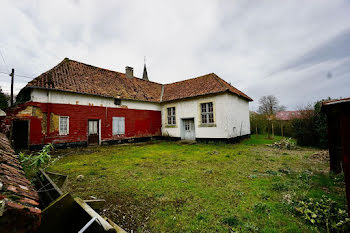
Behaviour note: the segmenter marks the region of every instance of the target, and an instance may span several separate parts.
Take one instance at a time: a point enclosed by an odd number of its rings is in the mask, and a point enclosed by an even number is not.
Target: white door
[[[184,134],[183,132],[184,138],[182,139],[189,140],[195,140],[195,130],[194,119],[185,119],[187,120],[183,120],[183,128]]]

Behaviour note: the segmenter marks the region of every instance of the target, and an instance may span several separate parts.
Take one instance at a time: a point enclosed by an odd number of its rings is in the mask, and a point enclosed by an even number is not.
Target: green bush
[[[349,219],[346,211],[336,206],[336,202],[325,196],[322,196],[322,198],[316,199],[310,198],[306,200],[300,200],[295,203],[295,209],[296,213],[303,217],[306,221],[320,228],[324,229],[328,232],[350,232],[350,219]]]
[[[37,152],[37,154],[33,155],[34,154],[27,155],[21,152],[19,155],[19,159],[24,169],[27,176],[31,178],[37,173],[40,168],[45,168],[50,163],[51,159],[50,153],[53,148],[52,144],[47,144],[49,145],[45,145],[41,151]]]
[[[294,119],[292,122],[292,126],[294,134],[293,136],[297,141],[298,146],[312,146],[322,148],[327,148],[328,144],[327,135],[327,119],[325,113],[321,113],[321,105],[323,100],[322,100],[315,103],[314,107],[313,112],[306,113],[302,119]]]

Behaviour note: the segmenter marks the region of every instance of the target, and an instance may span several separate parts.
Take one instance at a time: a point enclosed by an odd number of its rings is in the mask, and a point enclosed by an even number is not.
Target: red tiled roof
[[[328,105],[341,103],[350,102],[350,96],[349,98],[337,99],[329,100],[322,102],[322,105]]]
[[[304,115],[313,111],[309,110],[301,110],[299,111],[285,111],[277,112],[275,117],[277,121],[278,120],[285,120],[300,119],[306,116]]]
[[[39,208],[39,198],[37,193],[29,180],[25,178],[25,175],[20,164],[11,147],[8,139],[4,134],[0,133],[0,202],[0,206],[4,204],[4,209],[0,210],[3,220],[1,228],[8,229],[15,227],[18,231],[16,232],[31,232],[30,228],[33,230],[40,225],[41,215],[41,211]]]
[[[27,87],[32,87],[52,89],[86,94],[90,94],[116,98],[140,100],[142,101],[159,102],[160,100],[161,88],[161,84],[156,83],[136,78],[127,78],[125,74],[109,70],[96,67],[68,59],[64,59],[62,62],[50,70],[42,74],[27,84]]]
[[[169,101],[186,98],[204,95],[224,92],[227,91],[238,95],[248,100],[249,101],[253,101],[250,97],[246,95],[213,73],[205,75],[191,79],[186,80],[165,85],[164,90],[162,101]]]
[[[157,83],[137,78],[127,78],[125,74],[89,65],[75,61],[67,58],[50,70],[42,74],[27,84],[26,88],[39,88],[52,89],[86,94],[90,94],[116,98],[155,102],[168,101],[198,96],[223,92],[227,91],[238,95],[252,102],[252,99],[213,73],[191,79],[164,85]],[[163,95],[161,101],[162,87],[164,87]]]

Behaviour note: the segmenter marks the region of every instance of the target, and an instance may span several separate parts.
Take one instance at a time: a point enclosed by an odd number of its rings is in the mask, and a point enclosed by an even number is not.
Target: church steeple
[[[142,79],[145,80],[149,81],[147,72],[146,63],[146,58],[144,58],[144,66],[143,75]]]

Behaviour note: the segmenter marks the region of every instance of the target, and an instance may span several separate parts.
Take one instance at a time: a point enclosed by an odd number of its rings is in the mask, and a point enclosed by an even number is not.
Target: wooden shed
[[[345,179],[346,189],[346,193],[348,205],[348,212],[350,217],[350,98],[343,99],[333,100],[322,102],[322,111],[327,114],[328,134],[329,147],[330,161],[330,170],[335,173],[340,173],[343,169]]]

